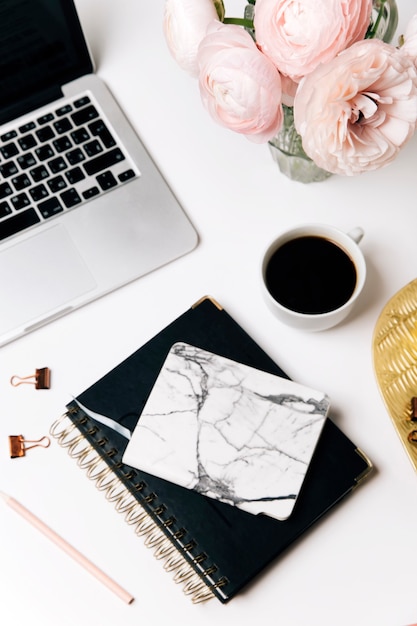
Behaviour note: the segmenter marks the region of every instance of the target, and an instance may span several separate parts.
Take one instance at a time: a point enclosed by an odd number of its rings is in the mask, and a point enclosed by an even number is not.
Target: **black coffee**
[[[349,300],[355,288],[357,277],[355,266],[348,254],[336,244],[323,237],[317,236],[303,236],[286,242],[274,252],[266,267],[266,284],[269,291],[275,300],[287,308],[297,312],[308,314],[320,314],[337,309]]]

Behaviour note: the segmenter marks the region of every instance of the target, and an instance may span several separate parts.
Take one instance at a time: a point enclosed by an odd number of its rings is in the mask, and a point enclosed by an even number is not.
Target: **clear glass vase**
[[[281,172],[292,180],[304,183],[319,182],[324,180],[331,176],[331,173],[321,168],[310,158],[306,154],[303,150],[301,136],[297,133],[294,122],[294,113],[293,108],[283,105],[284,115],[284,120],[281,129],[273,139],[269,141],[269,147],[272,156],[277,163]]]
[[[295,129],[293,108],[284,106],[284,120],[282,128],[278,133],[269,143],[270,151],[281,172],[292,180],[304,183],[319,182],[329,178],[331,174],[316,165],[313,160],[309,158],[303,150],[301,138]],[[388,43],[391,42],[398,24],[398,14],[396,0],[373,0],[372,24],[373,32],[372,36]],[[246,16],[253,15],[253,5],[251,5]]]

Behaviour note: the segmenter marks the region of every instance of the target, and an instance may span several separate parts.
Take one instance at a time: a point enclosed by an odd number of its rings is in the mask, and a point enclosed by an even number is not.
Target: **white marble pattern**
[[[258,370],[184,343],[176,343],[172,347],[155,384],[123,457],[126,464],[243,509],[254,514],[262,513],[285,520],[291,513],[305,476],[328,412],[329,400],[325,394],[296,383]]]

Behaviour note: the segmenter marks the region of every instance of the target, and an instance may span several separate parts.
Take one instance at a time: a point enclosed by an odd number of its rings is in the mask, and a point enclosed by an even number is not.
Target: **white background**
[[[265,145],[260,146],[215,125],[200,104],[197,83],[180,70],[168,53],[161,30],[164,0],[77,0],[77,6],[100,74],[115,94],[181,202],[200,235],[200,244],[191,254],[84,308],[0,350],[0,488],[14,496],[131,592],[137,600],[128,607],[6,506],[0,509],[0,623],[5,625],[88,626],[178,624],[208,626],[214,623],[248,626],[262,620],[286,626],[402,626],[417,621],[416,566],[417,478],[386,411],[376,383],[372,361],[372,334],[383,305],[400,289],[417,276],[417,136],[390,167],[354,178],[332,177],[325,182],[307,185],[292,182],[280,174]],[[34,440],[47,433],[52,422],[63,412],[66,403],[140,346],[205,294],[211,294],[296,381],[327,391],[332,400],[332,419],[374,460],[375,475],[226,606],[216,600],[195,607],[132,530],[55,441],[48,450],[33,450],[23,459],[9,459],[8,435],[21,433]],[[261,298],[259,269],[262,253],[273,237],[285,229],[304,222],[323,222],[348,230],[359,225],[366,231],[361,247],[367,259],[368,281],[355,313],[341,326],[312,335],[287,328],[273,317]],[[11,374],[28,375],[44,365],[52,369],[52,389],[38,392],[32,386],[12,387],[9,382]],[[398,0],[400,16],[399,34],[416,9],[413,0]],[[225,1],[228,15],[242,15],[244,0]]]

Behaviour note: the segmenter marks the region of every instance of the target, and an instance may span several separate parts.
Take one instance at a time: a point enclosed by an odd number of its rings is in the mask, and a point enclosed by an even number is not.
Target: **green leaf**
[[[220,21],[223,21],[225,16],[225,10],[223,0],[213,0],[214,5]]]

